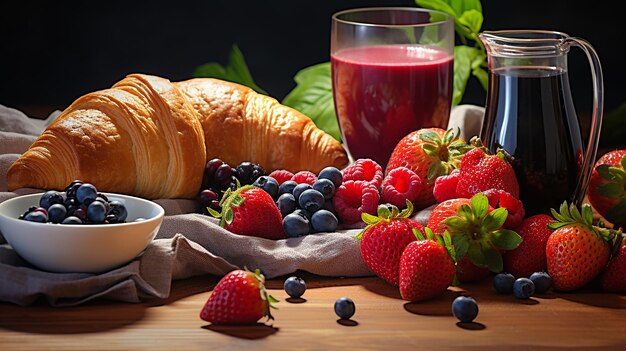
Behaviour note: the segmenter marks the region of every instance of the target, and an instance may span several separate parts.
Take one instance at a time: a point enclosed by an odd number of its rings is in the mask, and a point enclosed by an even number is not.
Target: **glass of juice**
[[[404,136],[417,129],[433,127],[447,128],[452,99],[453,73],[454,24],[452,17],[442,12],[418,8],[363,8],[342,11],[332,15],[331,50],[333,93],[336,112],[343,142],[352,160],[360,158],[370,158],[385,167],[395,146]]]

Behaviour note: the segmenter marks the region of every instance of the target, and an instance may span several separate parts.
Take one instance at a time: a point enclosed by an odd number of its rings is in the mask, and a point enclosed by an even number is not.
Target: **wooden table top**
[[[179,350],[268,349],[275,350],[384,349],[403,350],[451,349],[476,350],[543,350],[566,349],[599,350],[626,350],[626,295],[603,293],[591,288],[574,293],[551,293],[526,300],[517,300],[511,295],[499,295],[493,290],[490,280],[457,288],[452,286],[443,297],[420,303],[408,303],[400,299],[398,291],[377,278],[331,279],[306,275],[308,288],[302,301],[286,301],[287,295],[282,289],[282,278],[268,281],[267,286],[271,294],[280,299],[273,323],[250,326],[213,326],[199,319],[199,313],[217,279],[207,276],[175,282],[169,299],[142,304],[133,304],[99,301],[72,308],[51,308],[44,304],[26,307],[0,303],[0,350]],[[475,298],[479,305],[479,315],[473,324],[458,323],[451,313],[451,301],[460,294],[466,294]],[[334,300],[347,295],[355,301],[356,313],[352,320],[341,324],[333,311]]]

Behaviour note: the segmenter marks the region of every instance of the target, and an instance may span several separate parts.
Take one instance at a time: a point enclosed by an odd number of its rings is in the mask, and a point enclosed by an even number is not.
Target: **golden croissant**
[[[21,157],[12,164],[7,173],[7,185],[9,190],[25,187],[61,190],[76,178],[93,184],[101,191],[124,193],[149,198],[192,198],[200,189],[206,160],[218,158],[233,166],[245,161],[258,162],[267,172],[276,169],[318,171],[327,166],[343,167],[349,160],[340,143],[316,127],[311,119],[269,97],[237,84],[215,79],[196,79],[175,83],[163,78],[132,73],[109,89],[87,94],[79,98],[56,119]]]

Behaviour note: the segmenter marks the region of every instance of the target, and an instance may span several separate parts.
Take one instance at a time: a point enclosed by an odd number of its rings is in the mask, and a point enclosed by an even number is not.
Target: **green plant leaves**
[[[229,81],[247,86],[262,94],[269,94],[257,85],[254,81],[250,73],[242,53],[237,45],[233,45],[231,49],[226,67],[224,67],[217,63],[207,63],[197,67],[192,76],[199,78],[215,78]]]
[[[518,247],[521,242],[522,242],[522,238],[519,234],[514,231],[510,230],[503,229],[493,232],[492,236],[491,241],[495,246],[501,249],[508,250],[512,250]]]
[[[284,99],[282,103],[297,110],[311,118],[318,127],[339,141],[341,140],[339,128],[336,117],[334,106],[332,91],[331,66],[329,62],[327,62],[305,68],[297,73],[294,78],[297,85]]]
[[[482,67],[486,57],[481,48],[459,45],[454,47],[454,67],[453,90],[453,105],[458,105],[462,99],[468,81],[471,74],[478,78],[482,85],[486,90],[488,77],[486,72]]]

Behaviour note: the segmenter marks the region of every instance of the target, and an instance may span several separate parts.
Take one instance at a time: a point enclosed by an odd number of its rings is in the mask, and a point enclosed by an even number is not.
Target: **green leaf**
[[[461,14],[456,11],[456,10],[443,0],[415,0],[417,5],[424,8],[438,10],[452,15],[456,17]]]
[[[423,149],[426,154],[433,157],[438,156],[438,153],[439,149],[436,145],[429,143],[424,143],[422,146]]]
[[[477,67],[472,69],[472,75],[477,78],[479,82],[485,91],[489,90],[488,89],[488,74],[486,70],[481,67]]]
[[[471,10],[464,11],[460,17],[458,18],[458,22],[469,29],[473,33],[479,33],[482,26],[483,21],[483,17],[482,13],[474,9],[469,9]]]
[[[231,208],[228,208],[225,212],[223,218],[223,219],[227,224],[231,224],[234,218],[234,216],[233,212]]]
[[[451,216],[453,217],[449,217],[442,221],[442,223],[448,226],[454,232],[458,231],[458,229],[466,227],[467,222],[463,219],[463,218],[455,216]]]
[[[490,232],[495,230],[501,228],[505,222],[508,215],[508,210],[505,208],[497,208],[487,215],[483,224],[485,230]]]
[[[457,45],[454,49],[454,68],[453,91],[453,105],[458,105],[461,101],[470,75],[472,63],[478,56],[482,54],[482,51],[478,48],[462,45]]]
[[[488,247],[483,249],[485,264],[492,272],[497,273],[501,272],[503,269],[503,262],[502,257],[493,247]]]
[[[369,225],[372,225],[378,223],[380,220],[380,218],[378,217],[365,212],[364,211],[361,215],[361,218],[363,222]]]
[[[426,238],[422,232],[416,228],[412,228],[412,231],[413,233],[416,237],[418,241],[422,241],[427,239]]]
[[[239,206],[243,204],[245,200],[246,199],[238,194],[237,195],[233,197],[231,204],[233,206]]]
[[[474,264],[480,267],[485,267],[486,265],[486,259],[481,246],[478,242],[472,242],[469,246],[469,248],[467,254],[470,261]]]
[[[406,206],[397,216],[397,218],[409,218],[413,212],[414,208],[413,203],[407,199],[405,201]]]
[[[482,218],[487,215],[489,207],[489,203],[487,198],[484,194],[480,193],[474,195],[470,200],[473,211],[478,218]]]
[[[431,130],[420,130],[418,133],[418,137],[424,141],[432,143],[437,145],[441,144],[441,137],[435,132]]]
[[[225,68],[217,63],[208,63],[197,67],[194,73],[194,77],[215,78],[229,81],[247,86],[262,94],[268,95],[268,93],[257,85],[254,81],[250,73],[242,52],[240,50],[237,45],[233,45],[230,52],[228,62]]]
[[[620,159],[620,164],[621,168],[623,171],[626,170],[626,155],[624,156]]]
[[[447,0],[447,1],[454,10],[459,14],[461,14],[467,11],[471,10],[475,10],[481,13],[482,13],[482,6],[480,0]]]
[[[467,253],[469,248],[469,244],[470,244],[469,240],[466,236],[462,235],[455,235],[453,236],[452,237],[452,243],[454,247],[456,253],[456,257],[457,261],[464,257]]]
[[[221,213],[217,211],[210,207],[207,207],[207,210],[212,217],[217,218],[221,218]]]
[[[427,180],[430,185],[438,176],[442,175],[443,171],[442,162],[440,161],[434,161],[429,167],[427,171]]]
[[[491,242],[497,247],[506,250],[512,250],[518,247],[522,241],[522,237],[517,233],[515,231],[503,229],[498,231],[493,232],[491,236]]]
[[[341,140],[339,128],[336,117],[334,106],[332,91],[331,66],[329,62],[319,64],[308,67],[298,72],[293,79],[297,82],[297,86],[283,99],[282,103],[297,110],[311,118],[317,127],[321,129],[339,141]]]

